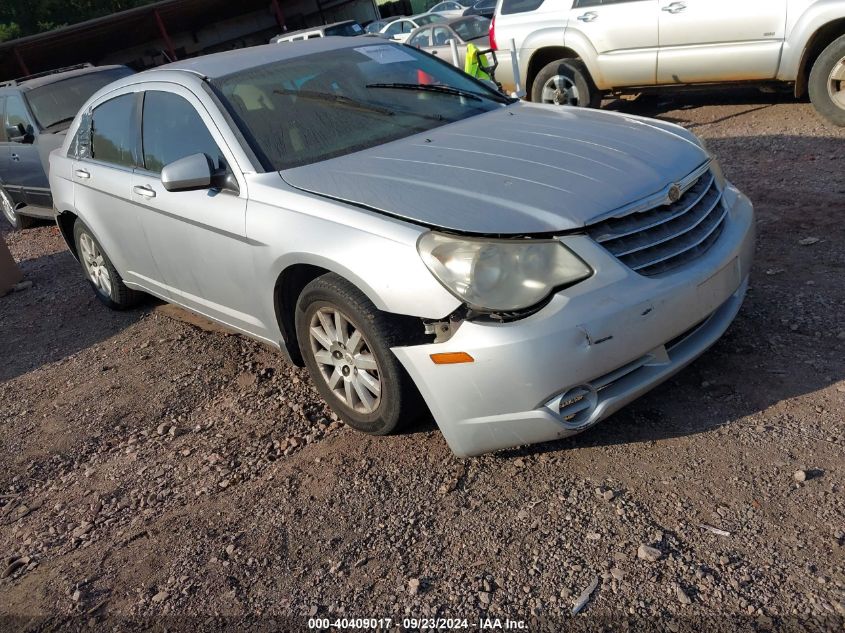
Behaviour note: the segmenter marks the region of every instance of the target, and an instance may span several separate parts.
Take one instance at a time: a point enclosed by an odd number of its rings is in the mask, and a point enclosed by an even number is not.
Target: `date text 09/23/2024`
[[[370,630],[397,628],[401,627],[405,630],[417,630],[421,629],[438,630],[527,630],[528,626],[525,621],[499,618],[480,618],[476,620],[472,620],[465,618],[420,618],[406,617],[400,620],[392,618],[308,618],[308,629],[321,631],[334,630]]]

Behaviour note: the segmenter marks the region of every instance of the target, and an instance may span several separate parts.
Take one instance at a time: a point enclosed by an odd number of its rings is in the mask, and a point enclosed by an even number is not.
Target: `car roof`
[[[225,76],[241,71],[275,62],[299,58],[312,54],[376,44],[381,46],[395,45],[384,39],[363,36],[357,37],[347,37],[331,36],[299,41],[287,42],[282,45],[276,43],[217,53],[175,62],[142,72],[140,77],[153,79],[149,76],[162,71],[185,71],[211,79]]]
[[[16,88],[26,91],[65,80],[70,78],[103,71],[123,68],[126,66],[120,65],[107,65],[105,66],[87,66],[38,76],[28,79],[26,77],[6,83],[0,82],[0,90],[11,88]]]

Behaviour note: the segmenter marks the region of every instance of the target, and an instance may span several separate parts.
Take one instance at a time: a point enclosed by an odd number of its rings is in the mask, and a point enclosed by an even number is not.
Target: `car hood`
[[[686,130],[663,122],[598,111],[519,103],[373,148],[280,172],[284,180],[295,188],[366,207],[421,224],[462,233],[490,235],[550,233],[581,228],[591,220],[665,189],[668,184],[681,180],[709,158]]]

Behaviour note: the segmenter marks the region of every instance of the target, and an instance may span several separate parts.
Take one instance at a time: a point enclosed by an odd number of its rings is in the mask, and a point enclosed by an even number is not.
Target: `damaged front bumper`
[[[525,319],[508,323],[464,322],[447,342],[393,349],[426,401],[450,448],[459,456],[468,456],[505,448],[557,439],[585,430],[673,375],[715,343],[734,319],[745,296],[754,248],[754,220],[751,202],[733,187],[726,187],[724,201],[728,208],[728,221],[717,242],[703,256],[679,270],[656,277],[646,277],[633,272],[587,236],[562,237],[567,246],[592,265],[596,273],[591,279],[558,293],[546,307]],[[471,364],[435,365],[429,355],[445,352],[466,352],[475,359]]]

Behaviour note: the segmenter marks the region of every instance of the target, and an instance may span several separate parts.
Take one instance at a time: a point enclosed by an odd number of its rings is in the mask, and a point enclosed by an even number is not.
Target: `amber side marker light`
[[[474,362],[474,358],[466,352],[452,352],[450,353],[443,353],[431,354],[430,357],[435,364],[442,365],[450,364],[469,363]]]

